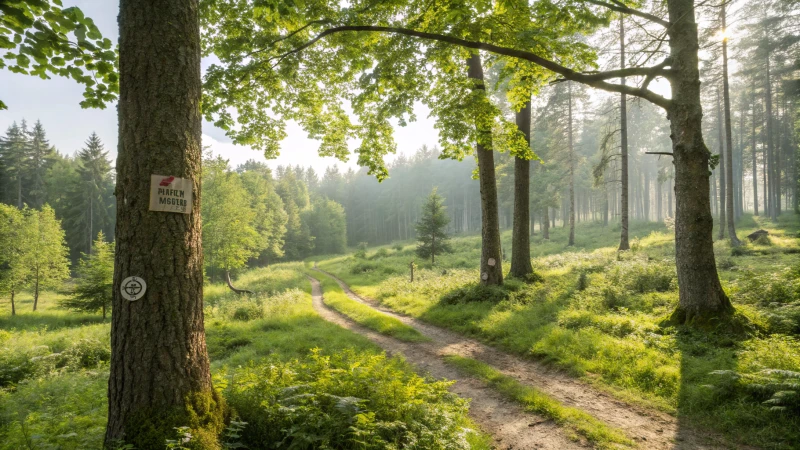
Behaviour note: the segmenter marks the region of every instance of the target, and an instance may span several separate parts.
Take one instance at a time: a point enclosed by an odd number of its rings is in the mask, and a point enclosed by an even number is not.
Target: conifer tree
[[[27,200],[30,206],[36,208],[41,208],[45,202],[47,193],[46,178],[46,174],[49,167],[53,164],[56,152],[47,139],[43,125],[37,120],[27,137],[28,137],[29,148],[28,159],[26,166],[27,192]]]
[[[28,162],[30,150],[30,144],[28,138],[27,122],[24,119],[19,126],[15,121],[8,129],[6,135],[0,142],[0,156],[5,174],[5,195],[3,201],[17,206],[17,208],[22,209],[24,204],[23,187],[23,180],[26,170]]]
[[[93,253],[89,254],[83,253],[77,269],[76,283],[73,295],[61,302],[61,306],[70,309],[87,312],[95,312],[101,309],[103,320],[107,318],[107,311],[110,307],[113,293],[114,243],[106,242],[104,233],[100,231],[95,239],[93,247]]]
[[[77,154],[77,176],[76,183],[70,188],[70,209],[67,214],[67,221],[71,232],[77,239],[74,246],[85,250],[85,253],[92,254],[92,243],[98,231],[111,224],[110,210],[112,201],[113,181],[111,177],[111,163],[100,139],[96,133],[92,133],[82,149]]]
[[[431,257],[431,264],[435,264],[435,255],[450,252],[449,237],[446,232],[446,228],[450,221],[444,205],[444,199],[438,195],[436,187],[431,192],[422,208],[422,214],[420,220],[416,223],[417,239],[418,243],[416,251],[417,255],[423,258]]]

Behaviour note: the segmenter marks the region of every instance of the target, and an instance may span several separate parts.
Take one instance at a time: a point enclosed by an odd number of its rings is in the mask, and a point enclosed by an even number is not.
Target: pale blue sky
[[[73,154],[82,147],[85,140],[94,131],[98,134],[113,159],[116,155],[117,141],[117,124],[116,103],[103,110],[83,109],[78,105],[82,99],[83,87],[69,79],[57,77],[47,80],[12,73],[6,70],[0,70],[0,97],[8,106],[8,110],[0,111],[0,133],[4,133],[12,122],[24,119],[31,123],[41,119],[50,141],[62,153]],[[333,158],[320,158],[316,153],[317,143],[306,138],[306,133],[296,125],[288,128],[289,137],[283,142],[280,158],[269,162],[271,166],[291,164],[312,165],[319,173],[337,161]],[[118,0],[64,0],[64,7],[79,6],[85,14],[93,19],[103,35],[116,42],[118,35],[117,19],[118,11]],[[438,141],[438,134],[433,127],[433,122],[426,119],[427,112],[421,105],[417,112],[418,122],[405,127],[397,127],[395,137],[398,143],[398,152],[409,154],[424,144],[435,145]],[[204,145],[211,145],[213,151],[231,160],[233,166],[252,158],[264,161],[263,154],[245,147],[233,145],[223,131],[206,122],[203,127]],[[354,158],[347,166],[356,167]]]

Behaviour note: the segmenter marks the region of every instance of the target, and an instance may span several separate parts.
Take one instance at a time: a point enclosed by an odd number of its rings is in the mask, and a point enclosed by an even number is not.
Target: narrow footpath
[[[311,277],[314,307],[323,318],[367,337],[390,353],[403,355],[408,361],[438,378],[445,378],[457,381],[452,390],[463,397],[472,398],[471,413],[475,421],[496,438],[496,446],[501,449],[565,449],[590,447],[589,442],[569,440],[562,429],[551,420],[524,411],[522,407],[477,380],[462,374],[455,368],[444,363],[443,356],[456,355],[475,359],[491,366],[502,373],[539,390],[565,405],[583,410],[609,425],[621,430],[642,449],[662,450],[715,449],[736,448],[726,444],[711,433],[696,431],[669,414],[626,403],[583,382],[531,360],[507,353],[456,333],[395,312],[357,295],[341,279],[316,267],[313,269],[333,278],[350,298],[403,322],[429,338],[430,342],[406,343],[362,327],[324,304],[319,282]]]

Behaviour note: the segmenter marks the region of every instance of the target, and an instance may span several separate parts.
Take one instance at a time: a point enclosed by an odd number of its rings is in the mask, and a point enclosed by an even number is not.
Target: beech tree
[[[10,296],[11,316],[16,315],[15,296],[26,283],[30,273],[30,269],[24,260],[23,255],[30,239],[30,234],[22,211],[13,206],[0,203],[0,293]]]
[[[48,205],[44,205],[41,210],[26,209],[24,225],[26,229],[23,249],[20,258],[20,264],[25,265],[29,271],[28,286],[33,289],[34,300],[33,305],[33,311],[37,310],[40,291],[47,288],[57,287],[60,283],[69,277],[69,262],[64,230],[61,225],[61,221],[57,219],[53,210]]]
[[[265,241],[261,239],[255,227],[256,212],[252,207],[248,192],[243,186],[240,175],[229,170],[228,161],[219,157],[203,159],[203,168],[202,185],[204,194],[202,199],[203,215],[202,234],[205,253],[205,263],[208,268],[222,270],[226,280],[230,280],[230,271],[242,268],[249,259],[258,255]]]
[[[702,324],[731,315],[733,308],[719,281],[714,257],[709,190],[697,186],[708,186],[708,173],[710,154],[703,140],[701,123],[702,119],[698,58],[699,41],[693,0],[667,0],[667,19],[617,3],[607,3],[599,0],[590,2],[611,10],[643,19],[661,27],[669,40],[669,56],[659,63],[649,67],[639,66],[601,72],[580,72],[533,52],[497,44],[489,40],[473,40],[447,34],[422,31],[407,27],[405,23],[396,23],[389,25],[342,25],[325,27],[311,40],[295,49],[307,47],[328,36],[348,32],[390,33],[461,46],[525,60],[550,70],[566,79],[604,90],[636,96],[651,102],[666,110],[670,119],[675,167],[676,214],[676,262],[679,285],[679,304],[671,318],[675,323]],[[650,82],[657,77],[662,77],[669,81],[672,89],[672,98],[667,98],[649,89]],[[622,76],[643,78],[641,85],[630,86],[608,81]]]
[[[119,17],[120,85],[117,184],[116,249],[111,329],[111,357],[108,396],[109,410],[105,441],[109,445],[121,440],[138,448],[160,448],[178,426],[190,426],[194,444],[202,448],[218,448],[217,438],[223,427],[224,401],[212,387],[203,321],[203,276],[200,173],[202,156],[200,102],[201,98],[198,2],[194,0],[121,0]],[[187,214],[149,210],[151,175],[171,176],[188,180],[193,193]],[[134,275],[147,283],[146,291],[135,301],[126,300],[121,294],[122,280]]]
[[[118,88],[115,66],[117,56],[109,39],[103,38],[92,19],[88,17],[77,7],[63,8],[61,0],[4,0],[0,5],[0,69],[6,68],[12,72],[40,77],[47,80],[51,74],[71,78],[85,86],[84,99],[80,106],[104,108],[106,103],[115,99]],[[8,107],[0,100],[0,111]]]

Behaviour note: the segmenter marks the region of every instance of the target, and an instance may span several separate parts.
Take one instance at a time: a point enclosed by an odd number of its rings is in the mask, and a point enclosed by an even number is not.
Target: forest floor
[[[723,324],[709,332],[670,326],[666,320],[677,304],[673,233],[662,224],[635,222],[631,228],[631,252],[616,252],[619,228],[588,224],[578,225],[575,247],[566,246],[566,229],[552,228],[550,241],[532,236],[533,266],[541,280],[531,283],[508,279],[502,288],[484,288],[476,282],[480,248],[479,238],[453,238],[453,253],[437,256],[435,265],[414,256],[414,243],[402,242],[341,256],[308,258],[321,269],[336,276],[369,305],[396,318],[441,345],[446,361],[483,380],[529,410],[540,410],[582,437],[593,436],[592,445],[619,445],[618,439],[602,435],[619,431],[641,448],[700,448],[701,444],[714,447],[800,449],[800,397],[781,403],[779,391],[795,385],[800,372],[800,221],[796,215],[784,214],[777,223],[747,215],[738,222],[739,239],[760,228],[768,230],[771,238],[732,249],[726,240],[715,241],[714,251],[721,280],[737,311],[734,321],[743,325],[736,332]],[[577,408],[608,427],[604,432],[585,420],[566,420],[558,407]],[[528,400],[519,391],[531,388],[554,403],[547,407]],[[409,281],[409,265],[416,260],[415,282]],[[510,249],[510,232],[503,233],[503,248]]]
[[[593,446],[602,448],[621,447],[627,444],[654,450],[669,449],[709,449],[730,447],[719,436],[680,426],[677,419],[663,412],[619,401],[612,396],[553,368],[509,354],[458,334],[392,311],[357,295],[341,280],[328,272],[315,268],[321,275],[333,278],[349,298],[413,327],[430,340],[419,342],[404,342],[368,329],[325,305],[321,285],[317,279],[309,277],[313,287],[314,307],[323,318],[367,337],[391,354],[399,354],[420,369],[435,377],[458,381],[450,390],[471,400],[470,416],[494,437],[497,448],[508,449],[566,449]],[[564,406],[586,412],[609,428],[606,436],[598,436],[594,429],[581,427],[579,423],[552,413],[549,409],[541,409],[542,414],[535,414],[536,408],[519,402],[452,364],[453,357],[477,360],[490,366],[503,375],[532,388]]]
[[[453,253],[437,257],[436,265],[416,259],[413,242],[402,242],[345,255],[310,258],[306,263],[283,263],[238,273],[236,285],[259,293],[255,297],[236,296],[223,284],[205,285],[205,330],[215,385],[240,414],[255,417],[244,433],[283,440],[282,432],[291,428],[281,413],[265,419],[263,398],[280,398],[282,390],[297,385],[323,396],[345,386],[334,395],[361,398],[376,406],[374,420],[388,419],[422,401],[428,413],[401,419],[419,428],[438,431],[436,438],[458,445],[422,448],[524,449],[529,448],[638,448],[642,449],[733,448],[800,449],[800,403],[765,403],[784,381],[769,374],[800,374],[800,219],[788,213],[776,224],[746,215],[739,223],[740,238],[759,227],[769,230],[771,239],[732,250],[725,240],[715,242],[715,254],[722,281],[746,330],[735,334],[723,329],[701,332],[662,324],[677,302],[673,237],[664,224],[632,223],[632,251],[617,253],[618,228],[579,223],[574,247],[566,247],[566,229],[553,228],[550,241],[533,235],[531,251],[539,282],[506,281],[504,288],[482,288],[476,283],[480,249],[479,235],[453,238]],[[39,312],[31,312],[31,293],[19,294],[17,317],[0,310],[0,450],[52,448],[71,449],[100,448],[105,424],[109,350],[109,323],[96,314],[75,313],[58,306],[64,295],[50,292],[41,296]],[[275,378],[275,366],[306,379]],[[350,426],[338,425],[300,432],[309,435]],[[408,279],[409,263],[416,260],[419,267],[412,284]],[[503,248],[510,249],[510,232],[503,232]]]

